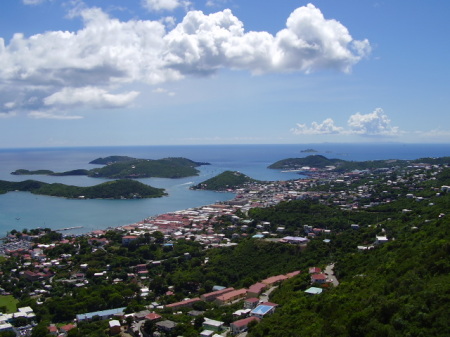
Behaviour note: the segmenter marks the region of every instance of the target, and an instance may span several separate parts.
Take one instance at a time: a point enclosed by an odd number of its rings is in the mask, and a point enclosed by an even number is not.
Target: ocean
[[[223,145],[100,147],[64,148],[0,149],[0,180],[17,181],[32,179],[52,183],[56,182],[79,186],[89,186],[99,184],[105,180],[80,176],[55,177],[47,176],[17,176],[9,174],[18,169],[47,169],[59,172],[82,168],[89,169],[97,166],[88,163],[96,158],[114,155],[124,155],[137,158],[156,159],[171,157],[183,157],[196,161],[207,162],[212,165],[200,166],[200,176],[177,179],[147,178],[139,181],[152,186],[166,189],[168,196],[161,198],[133,200],[74,200],[36,195],[26,192],[10,192],[0,196],[0,237],[13,229],[18,230],[45,227],[56,229],[71,227],[82,227],[65,233],[84,233],[95,230],[135,223],[148,217],[169,212],[211,204],[218,201],[230,200],[235,196],[231,193],[220,193],[208,191],[192,191],[189,187],[212,177],[226,170],[239,171],[255,179],[273,181],[294,179],[300,177],[295,173],[268,169],[267,166],[278,160],[295,157],[304,157],[313,153],[301,152],[307,149],[313,149],[326,157],[357,161],[384,159],[415,159],[425,157],[435,157],[450,156],[450,145],[446,144],[324,144],[260,145]]]

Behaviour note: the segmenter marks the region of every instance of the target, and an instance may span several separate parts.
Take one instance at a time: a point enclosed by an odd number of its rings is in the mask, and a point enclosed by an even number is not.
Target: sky
[[[314,2],[295,0],[126,0],[9,0],[0,2],[0,148],[149,145],[244,144],[280,144],[392,142],[409,143],[450,143],[450,69],[449,62],[450,2],[439,0],[318,0]]]

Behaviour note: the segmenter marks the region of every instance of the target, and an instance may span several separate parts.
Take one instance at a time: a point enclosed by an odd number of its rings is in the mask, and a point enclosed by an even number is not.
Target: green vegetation
[[[196,189],[201,189],[219,191],[223,191],[229,189],[241,188],[248,184],[253,183],[258,181],[247,176],[239,172],[231,171],[226,171],[222,173],[201,183],[191,188]]]
[[[108,165],[120,162],[123,162],[136,160],[136,158],[125,156],[107,156],[109,157],[102,158],[98,158],[88,163],[91,164]]]
[[[18,300],[17,300],[11,295],[8,295],[4,296],[0,296],[0,312],[7,313],[12,313],[17,311],[17,306]]]
[[[136,181],[128,180],[121,180],[106,182],[98,185],[86,187],[80,187],[55,183],[51,184],[32,180],[27,180],[20,182],[16,182],[0,181],[0,193],[6,193],[10,191],[26,191],[35,194],[69,198],[78,198],[95,199],[99,198],[110,199],[151,198],[154,197],[160,197],[164,195],[164,190],[152,187]]]
[[[19,169],[11,173],[14,175],[49,175],[54,176],[85,175],[98,178],[124,179],[147,178],[151,177],[168,178],[180,178],[198,175],[197,167],[201,165],[208,165],[208,163],[195,162],[185,158],[166,158],[157,160],[139,159],[123,156],[110,156],[112,157],[99,158],[91,162],[93,164],[107,164],[105,167],[89,170],[81,169],[77,169],[60,173],[56,173],[50,170],[39,170],[31,171],[24,169]]]
[[[426,163],[434,165],[450,163],[450,157],[432,158],[422,158],[414,160],[398,160],[394,159],[390,160],[376,160],[359,162],[353,161],[347,161],[339,159],[329,159],[321,155],[312,155],[302,158],[290,158],[281,160],[272,164],[267,168],[276,169],[300,169],[303,167],[313,167],[321,169],[331,166],[336,166],[335,170],[340,172],[356,170],[376,169],[398,167],[405,167],[413,164]]]
[[[117,179],[118,178],[146,178],[150,177],[171,178],[179,178],[198,175],[198,171],[196,168],[202,164],[183,158],[163,158],[165,159],[154,160],[136,159],[123,162],[119,162],[108,165],[101,168],[95,169],[89,171],[89,176],[94,177],[100,177]]]

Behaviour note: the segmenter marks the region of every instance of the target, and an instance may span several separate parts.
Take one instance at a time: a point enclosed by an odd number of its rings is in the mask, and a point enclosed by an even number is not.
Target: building
[[[108,319],[115,316],[123,316],[125,308],[126,307],[122,307],[122,308],[111,309],[102,311],[93,312],[75,315],[78,322],[84,321],[88,321],[92,320],[92,318],[96,316],[100,318],[102,320]]]
[[[189,299],[187,299],[183,301],[177,302],[170,304],[166,305],[166,308],[176,309],[184,307],[189,307],[193,305],[195,303],[201,301],[201,300],[198,296],[197,298]]]
[[[258,297],[267,287],[267,285],[263,283],[258,282],[249,287],[248,291],[247,292],[247,298],[251,298]]]
[[[306,294],[312,295],[316,295],[321,294],[323,290],[320,288],[315,287],[311,287],[306,290],[305,291]]]
[[[257,317],[250,317],[248,318],[242,319],[231,323],[230,326],[231,331],[233,335],[234,335],[247,331],[249,323],[254,321],[258,322],[261,320]]]
[[[222,332],[220,331],[224,330],[224,322],[219,321],[206,318],[202,325],[202,327],[206,330],[208,330],[216,332]]]
[[[221,305],[233,302],[233,301],[241,299],[245,297],[246,297],[247,291],[247,289],[238,289],[240,290],[235,290],[227,293],[218,297],[217,297],[215,301],[220,305]]]
[[[256,308],[256,307],[259,303],[259,298],[253,297],[254,298],[249,298],[245,299],[244,304],[244,308],[247,309],[252,309]]]
[[[200,297],[203,301],[210,302],[214,301],[216,298],[220,296],[235,290],[234,288],[230,287],[231,288],[226,288],[218,290],[208,293],[206,293],[200,296]]]
[[[275,310],[275,306],[267,305],[261,305],[263,304],[259,305],[254,309],[250,312],[250,316],[259,318],[260,319],[261,319],[268,315],[273,313]]]
[[[327,278],[327,276],[325,274],[321,273],[317,274],[312,274],[311,277],[311,282],[314,283],[324,284],[326,282]]]
[[[119,321],[117,320],[111,320],[109,323],[109,331],[110,335],[113,335],[120,334],[121,330],[121,325]]]

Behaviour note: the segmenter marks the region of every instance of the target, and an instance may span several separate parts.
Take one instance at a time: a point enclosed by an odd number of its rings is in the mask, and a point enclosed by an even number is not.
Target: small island
[[[167,194],[161,189],[152,187],[137,181],[124,179],[122,180],[109,181],[98,185],[86,187],[81,187],[56,183],[51,184],[33,180],[27,180],[20,182],[12,182],[0,180],[0,195],[12,191],[19,191],[30,192],[34,194],[61,197],[72,199],[129,199],[152,198],[161,197]]]
[[[190,188],[193,189],[199,189],[217,191],[226,191],[232,189],[240,188],[251,183],[258,182],[258,180],[253,179],[239,172],[235,171],[226,171],[218,175]]]
[[[198,175],[199,171],[195,168],[202,165],[209,165],[209,163],[200,162],[196,162],[189,159],[179,157],[175,158],[165,158],[156,160],[146,159],[140,159],[124,156],[111,156],[104,158],[98,158],[90,162],[90,164],[97,164],[106,166],[89,170],[79,169],[58,173],[48,170],[37,170],[31,171],[24,169],[19,169],[10,173],[14,175],[39,175],[62,176],[76,176],[83,175],[95,178],[124,179],[132,179],[156,177],[161,178],[181,178]]]
[[[320,152],[316,150],[311,148],[309,148],[307,149],[299,151],[302,153],[315,153]]]

